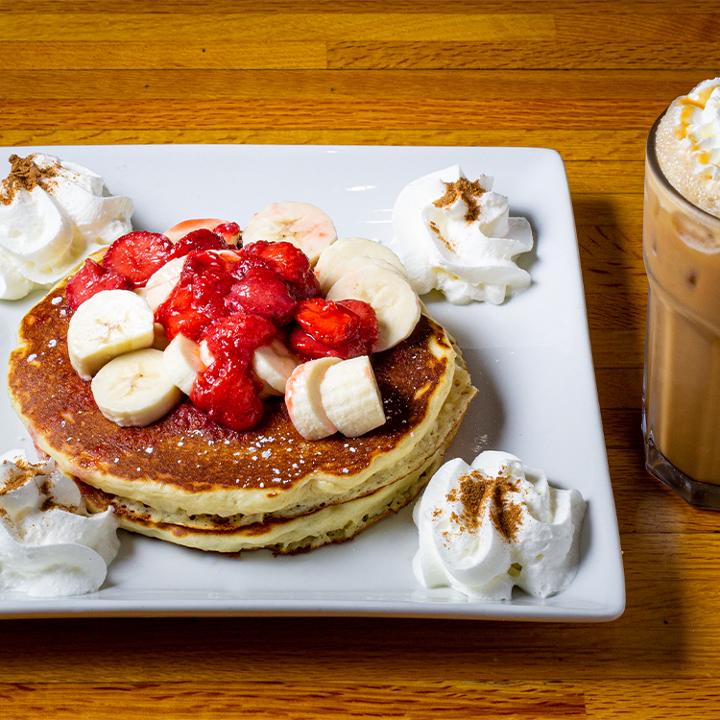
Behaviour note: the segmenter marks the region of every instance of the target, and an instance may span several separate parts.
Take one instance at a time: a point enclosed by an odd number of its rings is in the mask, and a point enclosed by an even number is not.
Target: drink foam
[[[667,111],[658,128],[656,139],[656,152],[660,167],[668,180],[688,201],[716,217],[720,217],[720,77],[699,84],[688,95],[677,98]]]

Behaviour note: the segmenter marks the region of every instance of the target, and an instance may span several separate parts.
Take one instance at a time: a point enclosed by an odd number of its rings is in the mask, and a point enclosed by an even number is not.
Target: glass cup
[[[647,470],[693,506],[720,510],[720,219],[700,209],[684,198],[666,179],[657,160],[655,137],[662,115],[650,131],[646,151],[643,238],[643,254],[649,282],[643,406],[643,427]]]

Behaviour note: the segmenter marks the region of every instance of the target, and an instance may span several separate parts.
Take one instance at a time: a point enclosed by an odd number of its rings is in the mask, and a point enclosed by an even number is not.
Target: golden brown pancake
[[[228,517],[204,514],[189,515],[180,510],[173,513],[158,512],[139,502],[108,494],[79,482],[89,505],[99,512],[113,505],[121,527],[172,542],[202,549],[229,552],[269,547],[277,554],[288,554],[350,539],[363,529],[386,515],[403,507],[419,493],[442,462],[445,451],[453,439],[468,403],[474,394],[466,370],[459,362],[455,370],[453,385],[433,427],[394,470],[395,480],[387,483],[388,470],[371,477],[351,499],[342,499],[294,516],[275,514],[260,516],[239,515]],[[404,476],[400,471],[411,468]],[[433,447],[436,452],[427,456]]]
[[[424,314],[409,339],[372,359],[388,422],[358,439],[336,435],[312,442],[300,437],[290,420],[282,397],[266,401],[263,422],[253,431],[237,432],[212,422],[187,400],[156,423],[144,428],[122,428],[107,420],[96,407],[89,383],[79,377],[69,362],[66,338],[71,311],[64,298],[64,283],[59,284],[25,316],[18,331],[18,348],[9,356],[8,385],[11,402],[38,446],[56,460],[61,470],[100,492],[95,495],[98,507],[114,501],[124,526],[185,544],[229,552],[251,547],[269,547],[283,553],[349,537],[390,510],[410,501],[428,478],[425,473],[439,462],[475,392],[452,340],[438,324]]]

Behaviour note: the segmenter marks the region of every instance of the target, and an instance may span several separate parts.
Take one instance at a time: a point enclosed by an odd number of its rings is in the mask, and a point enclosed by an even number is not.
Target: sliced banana
[[[357,256],[345,258],[334,264],[326,264],[323,271],[318,277],[322,292],[326,294],[332,286],[344,275],[365,265],[372,265],[376,267],[381,267],[396,273],[400,277],[405,279],[405,276],[398,272],[395,266],[377,257]]]
[[[155,332],[153,311],[145,300],[130,290],[106,290],[98,293],[80,305],[71,318],[67,334],[68,350],[71,363],[80,376],[89,381],[102,366],[115,357],[137,349],[151,346],[155,338]]]
[[[352,262],[369,258],[381,260],[391,265],[403,276],[407,278],[407,272],[401,260],[391,249],[378,242],[364,238],[355,237],[339,239],[323,251],[315,267],[315,271],[324,293],[339,276],[334,268],[339,265],[344,265],[346,271],[351,269]],[[335,280],[328,280],[330,274],[334,276]]]
[[[341,362],[340,358],[326,357],[299,364],[286,383],[285,401],[291,421],[299,433],[308,440],[318,440],[333,434],[338,430],[328,418],[323,406],[320,389],[322,380],[328,368]]]
[[[182,396],[180,390],[172,383],[165,370],[162,351],[151,348],[146,348],[121,355],[108,362],[94,377],[91,384],[93,395],[99,409],[107,419],[123,427],[144,427],[166,415],[179,403]]]
[[[149,279],[143,291],[143,295],[153,312],[167,299],[179,280],[185,261],[186,257],[179,257],[171,260],[156,271]]]
[[[389,349],[408,337],[416,326],[421,314],[421,305],[418,295],[407,280],[396,272],[378,265],[364,265],[345,274],[331,286],[326,295],[326,299],[336,301],[352,298],[366,301],[375,311],[379,328],[379,339],[372,351],[379,352]]]
[[[199,344],[179,333],[163,351],[163,362],[166,373],[172,383],[187,395],[191,393],[197,374],[207,367],[201,356]]]
[[[325,212],[311,204],[295,202],[282,202],[270,205],[253,216],[243,230],[242,236],[244,245],[261,240],[272,242],[284,241],[292,243],[307,255],[312,265],[316,263],[321,253],[338,238],[333,222]]]
[[[358,437],[386,423],[382,400],[373,369],[368,356],[361,356],[343,361],[330,367],[325,371],[320,387],[322,405],[329,420],[345,437]]]
[[[255,350],[252,361],[252,370],[263,384],[263,390],[260,395],[261,399],[274,395],[284,396],[286,389],[287,381],[299,363],[282,342],[276,338],[270,343],[260,347]]]

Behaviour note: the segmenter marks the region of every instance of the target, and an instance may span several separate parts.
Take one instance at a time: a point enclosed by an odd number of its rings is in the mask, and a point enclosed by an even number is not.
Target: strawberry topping
[[[263,414],[263,405],[249,371],[255,349],[269,341],[277,333],[274,324],[265,318],[257,315],[240,313],[214,321],[204,333],[204,338],[215,361],[196,378],[190,398],[197,407],[206,411],[211,419],[235,430],[245,430],[257,426]]]
[[[103,259],[103,267],[113,270],[128,277],[134,283],[134,287],[144,287],[150,277],[168,261],[170,253],[173,247],[172,243],[166,236],[161,234],[141,231],[135,231],[122,236],[114,241],[108,249]]]
[[[216,362],[231,359],[235,362],[249,366],[255,349],[269,342],[276,334],[276,329],[273,323],[267,319],[255,314],[238,313],[212,322],[207,328],[203,336]]]
[[[360,324],[360,319],[353,311],[332,301],[316,298],[302,301],[298,306],[295,318],[302,328],[320,342],[331,346],[343,344],[355,337],[359,330]]]
[[[207,229],[198,229],[187,234],[175,243],[169,253],[168,259],[172,259],[186,255],[193,251],[198,251],[228,249],[229,245],[223,237],[215,232]]]
[[[319,283],[311,267],[308,257],[299,249],[288,242],[278,242],[256,241],[244,247],[240,253],[244,257],[261,259],[270,265],[279,277],[287,283],[294,297],[298,301],[317,297],[321,295]]]
[[[130,290],[134,289],[134,285],[128,277],[100,265],[92,259],[88,257],[80,270],[68,281],[65,289],[67,302],[73,310],[77,309],[81,304],[97,293],[104,290],[125,289]]]
[[[228,315],[230,311],[225,304],[225,298],[236,281],[230,271],[234,264],[213,252],[199,252],[190,254],[186,260],[179,280],[167,299],[156,309],[155,320],[163,325],[168,339],[172,340],[177,334],[181,333],[194,340],[199,341],[205,328],[215,320]]]
[[[190,398],[195,406],[205,411],[210,419],[234,430],[242,431],[254,428],[262,418],[264,407],[256,391],[254,384],[243,367],[231,363],[225,364],[215,362],[196,378]]]
[[[241,230],[238,224],[234,222],[225,222],[227,223],[222,223],[216,226],[213,230],[216,234],[221,235],[230,246],[237,246],[241,236]]]
[[[379,336],[377,320],[373,309],[365,302],[358,300],[345,300],[336,302],[319,299],[312,299],[299,302],[295,318],[298,324],[291,329],[289,340],[290,348],[303,359],[313,359],[329,356],[347,359],[370,353]]]
[[[234,284],[225,300],[226,306],[233,312],[241,311],[260,315],[270,320],[278,326],[284,325],[291,321],[297,304],[291,295],[286,284],[270,268],[259,266],[246,268],[241,279]]]
[[[355,313],[360,319],[360,327],[357,338],[359,340],[361,339],[365,346],[365,351],[361,354],[370,354],[379,338],[379,328],[376,314],[371,305],[363,301],[356,299],[347,299],[338,301],[338,304]]]

